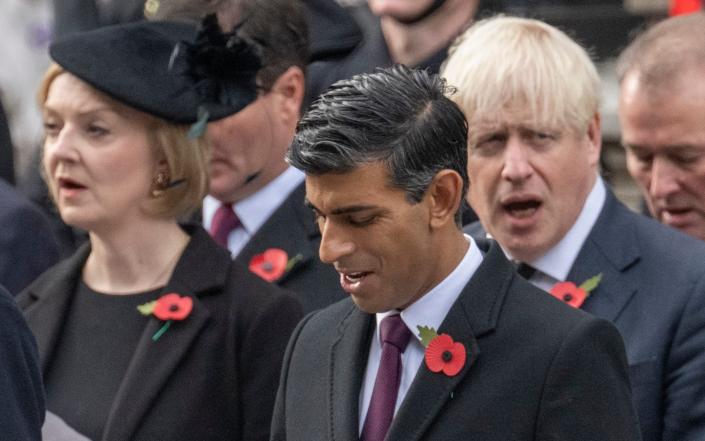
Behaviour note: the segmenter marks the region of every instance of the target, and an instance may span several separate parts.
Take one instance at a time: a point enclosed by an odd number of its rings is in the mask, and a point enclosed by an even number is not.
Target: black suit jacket
[[[526,440],[602,440],[627,441],[640,439],[638,426],[632,404],[623,345],[616,329],[607,322],[566,306],[521,279],[495,243],[490,246],[481,265],[450,310],[439,330],[464,344],[469,354],[464,368],[454,377],[432,373],[423,362],[390,428],[386,441],[449,440],[521,441]],[[295,330],[286,352],[272,426],[272,440],[308,441],[325,440],[348,441],[358,440],[359,395],[375,321],[373,315],[362,312],[348,299],[308,316]]]
[[[299,303],[278,288],[263,281],[231,260],[227,251],[217,246],[201,227],[189,228],[192,236],[164,291],[193,297],[193,311],[184,322],[170,328],[156,343],[151,338],[163,323],[153,317],[147,324],[113,403],[103,435],[102,441],[151,440],[266,440],[269,436],[269,426],[284,347],[292,330],[302,315]],[[90,250],[87,243],[72,257],[55,266],[20,295],[18,301],[37,339],[43,372],[47,370],[86,258]]]
[[[270,248],[282,248],[290,258],[300,254],[301,258],[293,268],[276,281],[279,286],[295,292],[305,313],[328,306],[348,296],[340,286],[338,273],[334,270],[333,266],[320,261],[318,253],[321,237],[312,212],[304,203],[305,195],[305,184],[303,183],[296,188],[248,242],[234,260],[247,266],[252,258]]]
[[[601,282],[584,303],[582,309],[596,316],[612,321],[618,328],[625,342],[635,405],[640,421],[643,439],[647,441],[665,440],[692,441],[705,440],[705,243],[630,211],[608,191],[604,207],[581,249],[567,279],[578,284],[599,273],[603,275]],[[473,235],[485,235],[478,223],[465,230]]]

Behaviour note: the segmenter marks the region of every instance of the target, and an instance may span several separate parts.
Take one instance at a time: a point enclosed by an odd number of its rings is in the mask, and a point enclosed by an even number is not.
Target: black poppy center
[[[443,352],[441,357],[444,362],[448,362],[452,360],[453,356],[451,352],[447,350]]]
[[[175,312],[179,310],[179,306],[176,304],[171,304],[169,307],[169,311],[171,312]]]
[[[563,295],[563,300],[567,302],[571,301],[573,298],[572,294],[568,293],[567,293]]]
[[[264,271],[269,272],[270,272],[273,270],[273,266],[272,263],[268,262],[265,262],[263,265],[263,267]]]

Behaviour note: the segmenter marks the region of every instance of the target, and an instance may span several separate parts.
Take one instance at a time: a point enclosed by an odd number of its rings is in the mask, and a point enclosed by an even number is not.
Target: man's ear
[[[445,169],[437,173],[428,189],[427,196],[429,198],[430,210],[430,224],[431,228],[439,228],[449,224],[455,225],[455,216],[460,207],[462,197],[463,183],[462,177],[455,170]]]
[[[598,166],[601,150],[602,135],[601,132],[601,118],[599,112],[596,112],[595,114],[588,124],[587,133],[587,138],[589,153],[590,165],[594,166]]]
[[[277,103],[277,109],[283,121],[290,123],[294,128],[300,117],[301,109],[304,96],[305,84],[304,72],[298,66],[291,66],[277,78],[273,85],[270,92],[276,95]]]

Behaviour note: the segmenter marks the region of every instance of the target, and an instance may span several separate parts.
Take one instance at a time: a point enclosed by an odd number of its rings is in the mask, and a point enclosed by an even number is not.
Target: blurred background
[[[0,176],[34,199],[40,198],[37,188],[37,159],[42,130],[41,118],[35,101],[36,87],[48,64],[47,47],[52,38],[70,32],[115,23],[141,19],[160,8],[160,0],[20,0],[0,0],[3,12],[0,16],[0,55],[4,61],[0,74]],[[617,118],[617,87],[614,70],[615,60],[620,51],[640,29],[675,12],[677,8],[701,8],[700,0],[494,0],[482,2],[477,18],[498,12],[541,19],[564,30],[589,49],[599,67],[603,82],[602,105],[604,145],[603,152],[603,168],[606,178],[613,186],[619,198],[635,209],[639,208],[640,198],[626,171]],[[323,40],[334,41],[365,38],[379,29],[379,19],[370,12],[367,0],[306,0],[313,21],[311,35],[312,46],[323,45]],[[190,5],[210,5],[221,0],[193,0]],[[331,14],[326,2],[342,7]],[[344,18],[347,22],[336,29],[336,22]],[[340,10],[344,10],[348,17],[340,16]]]

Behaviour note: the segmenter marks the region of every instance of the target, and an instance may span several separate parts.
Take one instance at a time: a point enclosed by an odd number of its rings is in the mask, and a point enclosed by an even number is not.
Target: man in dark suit
[[[351,297],[308,316],[297,328],[287,348],[272,426],[272,440],[449,440],[472,439],[495,440],[639,440],[638,426],[632,405],[622,342],[612,324],[565,306],[518,277],[498,246],[464,236],[459,225],[461,200],[467,187],[466,157],[467,125],[459,108],[443,95],[448,91],[440,77],[399,66],[334,84],[302,119],[288,156],[289,163],[306,172],[306,196],[322,234],[320,257],[338,270],[342,287]]]
[[[656,25],[638,37],[620,56],[617,69],[620,86],[619,112],[623,144],[626,148],[627,168],[643,194],[648,210],[656,220],[705,241],[705,104],[705,12],[701,11],[690,15],[669,18]]]
[[[344,297],[335,271],[320,262],[316,255],[320,237],[310,211],[304,207],[304,175],[284,162],[285,151],[293,139],[304,96],[304,72],[308,57],[308,37],[303,5],[299,0],[245,0],[241,2],[221,2],[217,12],[221,28],[229,30],[243,21],[238,28],[238,34],[260,44],[262,64],[258,74],[259,95],[256,100],[237,113],[209,125],[206,134],[212,148],[212,159],[209,167],[210,191],[203,204],[202,218],[204,226],[220,244],[227,247],[235,260],[247,266],[261,266],[259,273],[272,282],[296,292],[305,312],[324,307]],[[286,266],[269,261],[266,253],[271,248],[285,251]],[[167,13],[180,14],[184,11],[173,5],[159,18],[170,18]]]
[[[442,72],[460,92],[453,99],[459,103],[475,132],[469,142],[468,172],[470,180],[469,201],[478,214],[482,225],[472,225],[465,230],[485,238],[485,232],[495,239],[530,282],[557,297],[596,316],[614,322],[625,341],[635,404],[644,440],[705,440],[705,268],[705,245],[629,210],[614,197],[597,173],[601,145],[600,118],[598,112],[599,77],[586,52],[562,32],[536,20],[502,17],[480,22],[465,34]]]

